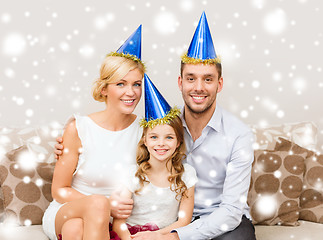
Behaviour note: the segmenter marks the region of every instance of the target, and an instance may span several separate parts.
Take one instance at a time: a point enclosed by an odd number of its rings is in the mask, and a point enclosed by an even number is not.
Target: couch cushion
[[[302,147],[312,150],[314,150],[317,144],[317,138],[318,132],[317,128],[314,123],[310,122],[300,122],[298,123],[288,123],[274,126],[270,126],[262,128],[257,126],[251,126],[255,136],[255,141],[258,145],[258,149],[263,150],[273,150],[279,137],[282,137],[295,143]]]
[[[20,148],[10,151],[7,156],[0,164],[0,171],[2,176],[5,176],[1,182],[1,185],[4,197],[5,218],[5,222],[15,222],[22,225],[41,224],[42,217],[45,210],[48,206],[50,201],[52,201],[51,192],[51,183],[54,167],[54,163],[44,163],[40,161],[36,153],[25,146],[20,147]]]
[[[293,226],[297,225],[299,210],[299,197],[302,190],[304,168],[305,170],[304,160],[307,155],[306,152],[291,153],[284,151],[275,151],[257,150],[255,153],[255,160],[252,167],[251,182],[248,198],[248,203],[250,207],[250,212],[252,216],[254,224],[274,225],[276,224]]]
[[[3,240],[48,240],[48,238],[43,231],[41,225],[25,226],[15,227],[17,226],[10,226],[6,225],[2,224],[4,225],[0,225],[0,239]]]
[[[303,188],[302,192],[300,196],[300,207],[301,207],[299,219],[310,221],[314,222],[323,223],[323,155],[319,155],[313,152],[306,149],[300,147],[296,144],[282,138],[279,138],[275,148],[276,150],[285,151],[298,151],[307,152],[307,156],[305,160],[305,169],[303,184]]]
[[[322,239],[323,225],[323,224],[313,223],[305,221],[299,221],[301,225],[294,227],[272,226],[266,226],[256,225],[255,227],[255,231],[257,240],[284,240],[288,239],[293,240],[315,240]]]

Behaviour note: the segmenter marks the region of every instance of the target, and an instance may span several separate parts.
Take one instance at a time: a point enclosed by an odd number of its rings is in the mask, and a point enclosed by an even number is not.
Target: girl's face
[[[148,128],[145,136],[144,142],[150,154],[150,161],[155,161],[153,160],[162,161],[167,161],[172,155],[175,151],[176,149],[179,145],[174,129],[170,126],[166,124],[164,125],[157,125],[156,127],[152,128]]]
[[[109,84],[106,88],[102,90],[102,94],[107,95],[107,105],[114,108],[114,110],[119,111],[124,114],[130,114],[133,112],[139,101],[142,93],[142,75],[138,69],[130,70],[119,82]]]

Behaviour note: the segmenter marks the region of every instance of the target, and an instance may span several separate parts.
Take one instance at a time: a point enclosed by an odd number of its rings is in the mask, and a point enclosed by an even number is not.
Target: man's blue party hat
[[[125,42],[116,52],[111,52],[113,53],[108,54],[108,56],[119,56],[128,58],[142,63],[141,58],[141,47],[142,25],[140,25],[136,30]]]
[[[141,120],[140,126],[153,128],[155,126],[161,124],[166,124],[175,117],[180,115],[180,110],[176,108],[171,108],[170,106],[149,78],[147,74],[144,74],[145,106],[145,118]]]
[[[185,63],[194,64],[205,63],[203,64],[221,63],[220,58],[217,57],[214,47],[211,34],[209,28],[205,12],[203,10],[203,12],[200,19],[187,53],[183,56],[182,57],[182,62]]]

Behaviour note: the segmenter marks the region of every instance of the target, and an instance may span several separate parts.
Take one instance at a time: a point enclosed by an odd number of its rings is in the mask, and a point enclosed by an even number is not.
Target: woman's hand
[[[115,218],[122,219],[127,219],[131,214],[133,207],[133,200],[127,196],[128,197],[122,196],[121,196],[117,193],[113,193],[110,197],[111,212],[111,216]]]

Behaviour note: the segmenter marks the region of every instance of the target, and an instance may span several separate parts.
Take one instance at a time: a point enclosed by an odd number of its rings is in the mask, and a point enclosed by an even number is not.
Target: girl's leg
[[[55,223],[56,235],[62,234],[62,230],[65,223],[70,220],[80,218],[83,223],[83,239],[88,240],[96,240],[98,239],[103,240],[109,239],[109,231],[110,209],[110,205],[109,201],[105,196],[97,195],[91,195],[83,198],[79,199],[69,202],[60,208],[56,216]],[[68,227],[64,228],[64,233],[68,235]],[[65,238],[63,236],[63,240],[69,240]]]

